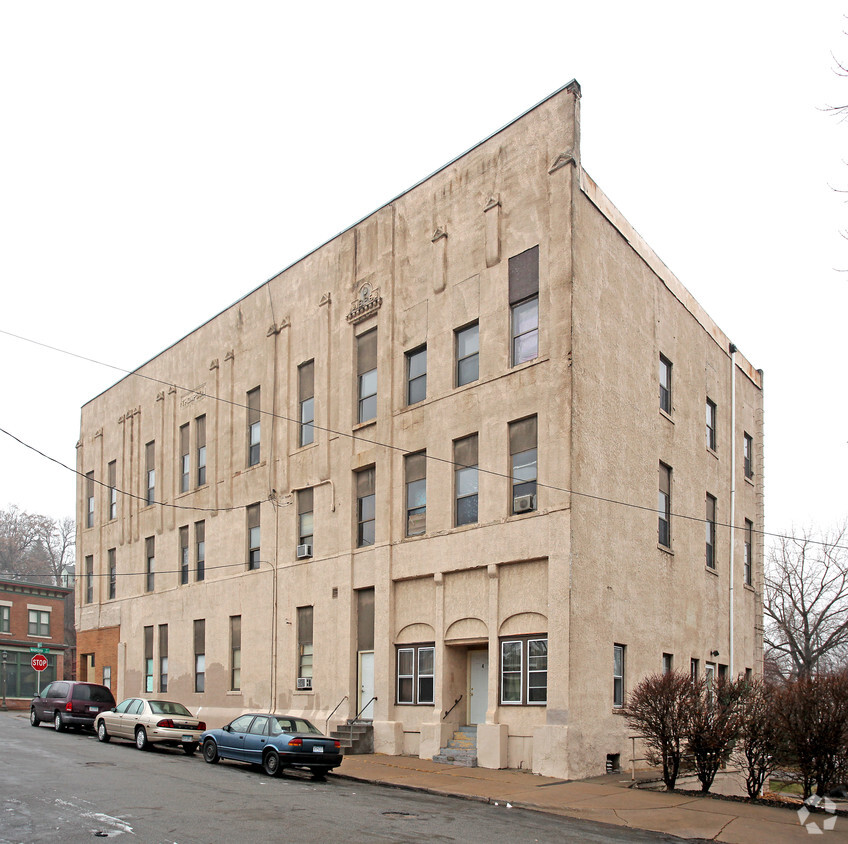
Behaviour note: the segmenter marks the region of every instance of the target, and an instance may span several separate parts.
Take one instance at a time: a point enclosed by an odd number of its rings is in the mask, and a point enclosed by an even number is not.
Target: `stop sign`
[[[40,672],[45,670],[48,666],[48,661],[47,657],[42,654],[35,654],[31,659],[31,665],[34,670]]]

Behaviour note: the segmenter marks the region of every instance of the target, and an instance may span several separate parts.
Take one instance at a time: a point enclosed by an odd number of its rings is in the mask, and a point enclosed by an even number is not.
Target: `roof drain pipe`
[[[733,680],[735,676],[734,657],[735,652],[734,641],[734,563],[735,531],[736,462],[736,365],[735,360],[737,347],[731,342],[729,346],[731,366],[731,474],[730,497],[730,541],[729,566],[729,679]]]

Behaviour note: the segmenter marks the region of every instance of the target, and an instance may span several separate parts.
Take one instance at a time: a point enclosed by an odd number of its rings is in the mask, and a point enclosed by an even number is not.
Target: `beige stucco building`
[[[323,728],[365,712],[378,752],[434,756],[461,724],[476,724],[478,765],[523,768],[560,777],[590,776],[631,755],[620,704],[640,677],[670,667],[707,673],[761,671],[763,373],[754,369],[590,179],[580,163],[579,85],[574,81],[483,142],[250,293],[83,407],[79,448],[77,621],[80,676],[109,679],[117,696],[166,692],[217,724],[247,709],[298,711]]]

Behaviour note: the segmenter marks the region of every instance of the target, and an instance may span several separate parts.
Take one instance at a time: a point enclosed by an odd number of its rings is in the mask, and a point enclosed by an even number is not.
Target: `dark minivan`
[[[30,721],[32,726],[38,726],[41,721],[51,721],[55,730],[60,731],[70,726],[93,728],[94,719],[101,712],[115,707],[115,700],[110,690],[102,685],[83,682],[59,680],[51,683],[31,700]]]

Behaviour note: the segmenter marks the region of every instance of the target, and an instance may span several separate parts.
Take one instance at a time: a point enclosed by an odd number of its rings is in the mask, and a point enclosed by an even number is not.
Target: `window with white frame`
[[[94,490],[94,471],[85,474],[86,496],[87,505],[86,516],[86,527],[93,527],[94,523],[94,509],[95,505]]]
[[[706,543],[706,566],[711,569],[716,569],[716,498],[708,493],[706,496],[705,519]]]
[[[156,483],[155,460],[155,440],[147,443],[145,447],[146,489],[145,500],[147,505],[151,505],[155,503],[155,487]]]
[[[537,417],[533,416],[509,423],[509,443],[511,459],[512,481],[512,499],[511,514],[516,514],[535,511],[537,507]]]
[[[478,435],[474,434],[454,441],[453,460],[455,467],[455,526],[478,523]]]
[[[205,521],[199,521],[195,523],[195,565],[196,581],[203,581],[205,578]]]
[[[457,387],[476,381],[479,377],[479,326],[477,322],[455,331],[455,344],[456,366],[455,380]]]
[[[371,466],[357,471],[355,477],[357,508],[356,516],[357,520],[357,547],[361,547],[373,545],[375,541],[376,515],[375,482],[375,467]]]
[[[427,373],[427,350],[426,345],[406,353],[407,395],[407,405],[412,405],[426,399]]]
[[[749,480],[753,479],[754,473],[753,439],[748,433],[743,433],[743,440],[744,476]]]
[[[143,627],[144,655],[144,693],[152,693],[154,690],[154,663],[153,640],[154,629],[152,625]]]
[[[298,544],[297,557],[303,557],[312,556],[314,552],[314,491],[312,487],[297,491],[298,533]]]
[[[180,473],[180,492],[187,492],[190,487],[190,425],[187,423],[179,427]]]
[[[207,481],[207,454],[206,431],[206,414],[196,417],[195,424],[195,442],[197,469],[197,474],[196,481],[198,487],[205,485]]]
[[[168,624],[159,624],[159,692],[167,692],[168,688]]]
[[[421,705],[434,703],[435,649],[432,643],[426,644],[397,647],[397,704]]]
[[[671,467],[659,462],[658,512],[658,544],[666,548],[671,548],[670,526],[671,506]]]
[[[743,573],[745,585],[752,586],[753,551],[753,523],[749,520],[745,518],[744,529],[744,552]]]
[[[147,537],[145,541],[145,553],[146,557],[145,576],[145,588],[148,593],[154,591],[155,579],[155,537]]]
[[[311,444],[314,440],[314,426],[315,416],[314,393],[314,359],[299,365],[298,370],[299,426],[299,447]]]
[[[377,330],[374,329],[357,337],[357,393],[358,397],[357,416],[358,423],[364,423],[377,417],[377,386],[378,382],[377,361]]]
[[[670,415],[672,411],[672,364],[670,360],[661,354],[659,358],[659,405],[661,410]]]
[[[93,556],[86,556],[84,561],[85,569],[85,603],[93,603],[94,595],[94,574],[93,569],[94,567]]]
[[[260,535],[260,504],[259,503],[248,506],[246,515],[247,521],[247,538],[248,542],[247,557],[247,566],[248,570],[254,570],[260,567],[261,538]]]
[[[0,605],[0,633],[10,633],[10,606],[6,605]]]
[[[297,607],[298,663],[298,678],[313,678],[314,660],[314,648],[313,625],[314,610],[313,606]]]
[[[715,451],[717,447],[716,418],[717,412],[716,404],[711,399],[707,398],[706,401],[706,445],[710,450]]]
[[[500,689],[501,705],[540,705],[547,703],[548,639],[543,635],[535,635],[501,640]]]
[[[201,693],[205,691],[205,619],[194,620],[194,652],[195,680],[194,687],[196,693]]]
[[[179,528],[179,568],[180,574],[179,581],[182,586],[189,583],[189,530],[188,526],[183,526]]]
[[[108,463],[109,504],[109,519],[114,520],[117,516],[117,464],[115,460]]]
[[[614,660],[613,683],[613,706],[619,708],[624,705],[625,685],[625,646],[620,644],[614,644]]]
[[[247,432],[248,442],[248,459],[247,463],[248,467],[256,465],[260,462],[261,450],[261,422],[260,418],[261,408],[261,388],[257,387],[247,392],[248,420],[248,428]]]
[[[406,498],[406,536],[412,537],[425,534],[426,528],[426,452],[418,452],[418,453],[405,456]]]
[[[113,599],[116,598],[117,573],[116,552],[116,548],[110,548],[107,553],[109,581],[108,594],[109,599]]]
[[[539,247],[535,246],[509,259],[508,266],[512,345],[511,354],[511,365],[515,366],[538,357],[539,299]]]

